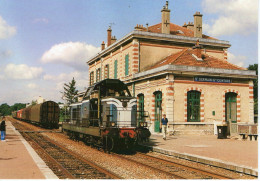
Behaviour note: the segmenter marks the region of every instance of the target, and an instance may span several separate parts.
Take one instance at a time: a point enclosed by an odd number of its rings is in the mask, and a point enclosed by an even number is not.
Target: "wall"
[[[175,107],[174,114],[174,118],[175,118],[174,122],[187,122],[187,110],[185,110],[186,106],[187,106],[186,101],[187,101],[186,96],[187,91],[193,89],[193,90],[197,89],[202,91],[203,98],[203,104],[201,100],[201,121],[204,122],[225,121],[225,93],[230,92],[234,92],[238,94],[237,99],[237,122],[249,122],[253,123],[252,115],[252,100],[248,97],[250,97],[250,91],[249,84],[230,84],[204,83],[200,82],[198,83],[191,81],[186,81],[176,80],[174,83],[174,88],[175,92],[174,93],[175,99],[174,103]],[[212,115],[212,111],[215,111],[215,116]]]
[[[103,57],[100,59],[102,60],[95,63],[91,66],[89,66],[89,73],[93,71],[94,71],[94,82],[96,82],[96,69],[101,68],[102,74],[101,72],[102,81],[104,78],[104,73],[105,67],[108,63],[109,67],[109,78],[114,78],[114,63],[116,59],[118,61],[117,66],[117,78],[123,81],[126,79],[130,79],[132,77],[133,71],[138,73],[138,44],[136,41],[132,41],[124,46],[120,47],[121,48]],[[129,72],[128,76],[125,76],[125,55],[129,55]]]
[[[174,53],[177,53],[183,50],[183,48],[181,47],[172,46],[166,45],[162,45],[153,43],[149,43],[141,42],[140,45],[140,72],[153,65],[154,65],[159,62],[164,58]]]

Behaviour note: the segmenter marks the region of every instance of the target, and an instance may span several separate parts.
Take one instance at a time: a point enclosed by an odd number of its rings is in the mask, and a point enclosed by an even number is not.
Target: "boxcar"
[[[21,120],[36,124],[47,128],[58,128],[60,109],[58,104],[52,101],[46,101],[46,102],[39,104],[33,105],[18,111],[17,118],[20,118]]]

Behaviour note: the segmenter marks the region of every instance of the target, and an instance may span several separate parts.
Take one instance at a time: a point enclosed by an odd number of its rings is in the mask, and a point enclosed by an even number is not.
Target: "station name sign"
[[[222,83],[231,83],[232,82],[231,79],[223,78],[208,77],[194,77],[194,81],[203,82],[207,82]]]

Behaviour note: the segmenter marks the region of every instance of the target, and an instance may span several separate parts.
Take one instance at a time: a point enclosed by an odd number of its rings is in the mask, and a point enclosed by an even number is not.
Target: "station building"
[[[162,114],[166,114],[169,121],[169,132],[174,130],[176,134],[213,134],[217,124],[223,124],[228,123],[231,134],[236,134],[238,125],[254,123],[254,117],[253,80],[257,77],[255,71],[251,71],[233,64],[229,63],[227,55],[228,48],[231,46],[229,42],[218,39],[202,34],[202,15],[198,11],[193,15],[194,23],[190,22],[181,26],[174,24],[170,21],[170,10],[166,1],[166,5],[162,8],[161,13],[162,19],[160,23],[150,26],[137,25],[134,30],[118,40],[112,34],[111,26],[107,31],[107,48],[104,42],[101,45],[101,51],[96,55],[88,60],[90,85],[101,80],[108,78],[116,78],[122,80],[128,85],[132,95],[137,97],[138,103],[138,110],[144,110],[149,112],[151,123],[149,128],[152,133],[159,133]]]

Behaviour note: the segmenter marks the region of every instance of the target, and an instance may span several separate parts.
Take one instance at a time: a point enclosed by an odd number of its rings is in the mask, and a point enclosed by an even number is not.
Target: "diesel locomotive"
[[[132,149],[139,142],[148,141],[151,134],[148,128],[149,119],[149,115],[143,111],[141,112],[137,111],[137,99],[131,96],[127,86],[121,81],[117,79],[106,79],[92,85],[84,92],[80,95],[81,100],[70,105],[70,119],[68,119],[62,124],[63,131],[67,133],[72,139],[80,139],[94,146],[100,147],[107,151],[110,151],[120,149]]]

